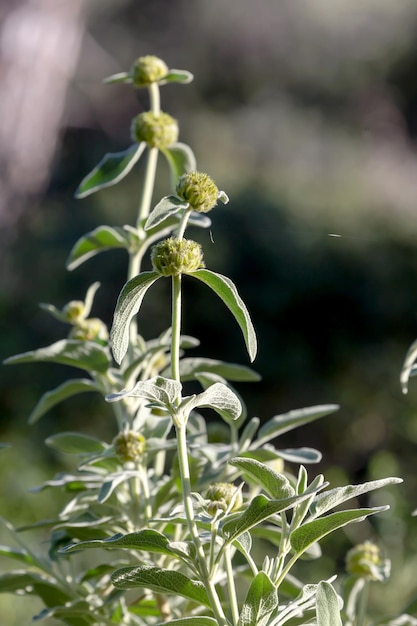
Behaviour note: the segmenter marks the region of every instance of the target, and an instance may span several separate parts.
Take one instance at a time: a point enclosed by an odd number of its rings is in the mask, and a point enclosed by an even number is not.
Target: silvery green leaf
[[[159,593],[179,595],[204,605],[210,607],[211,605],[203,584],[199,581],[191,579],[180,572],[152,566],[136,566],[134,567],[127,567],[116,570],[111,577],[114,585],[117,589],[146,588]]]
[[[130,323],[134,315],[138,313],[144,297],[147,291],[160,276],[159,272],[143,272],[126,283],[122,289],[117,302],[111,332],[111,339],[113,348],[113,352],[116,362],[120,364],[127,351],[129,343],[129,331]]]
[[[76,394],[87,392],[98,391],[97,385],[90,379],[72,379],[63,383],[56,388],[43,394],[29,416],[29,423],[33,424],[52,408],[64,400]]]
[[[64,323],[68,324],[68,317],[63,312],[53,305],[52,304],[44,303],[40,303],[39,306],[41,309],[47,312],[51,315],[56,319]]]
[[[249,458],[235,457],[228,462],[247,474],[259,485],[264,489],[269,496],[276,500],[283,498],[288,498],[295,495],[295,491],[288,480],[284,475],[277,472],[269,466]]]
[[[103,225],[96,228],[80,238],[73,247],[66,262],[66,266],[68,270],[72,270],[79,266],[87,260],[99,253],[110,249],[123,248],[128,249],[130,244],[130,239],[124,229],[120,227],[114,227]]]
[[[193,276],[210,287],[228,307],[238,323],[243,333],[249,356],[251,361],[255,359],[257,351],[257,342],[256,335],[249,313],[234,284],[229,278],[206,269],[199,269],[188,274]]]
[[[317,626],[343,626],[340,613],[339,603],[339,599],[332,585],[325,581],[321,581],[318,585],[317,589],[316,600],[317,622]]]
[[[103,79],[103,83],[106,84],[129,83],[132,83],[132,78],[130,72],[119,72]]]
[[[134,550],[140,550],[165,554],[171,556],[177,556],[177,552],[169,547],[169,541],[165,535],[153,529],[143,529],[136,532],[129,533],[124,535],[120,533],[105,539],[99,539],[71,544],[60,549],[59,552],[65,554],[87,549],[93,549],[100,548],[108,549],[112,548]]]
[[[49,346],[17,355],[6,359],[5,364],[16,364],[36,362],[53,362],[80,368],[89,371],[94,371],[102,373],[108,370],[110,364],[108,352],[105,348],[94,342],[90,341],[66,340],[61,340]]]
[[[147,381],[140,381],[130,390],[124,390],[118,393],[110,394],[105,399],[111,402],[126,397],[141,397],[161,404],[168,408],[175,404],[177,400],[180,396],[182,387],[180,383],[172,379],[168,379],[161,376],[157,376]]]
[[[406,394],[408,391],[408,382],[412,372],[413,366],[417,358],[417,340],[412,343],[412,344],[408,350],[402,367],[400,378],[401,385],[403,393]]]
[[[366,482],[362,484],[337,487],[322,493],[317,496],[311,506],[310,513],[312,519],[322,515],[328,511],[336,507],[342,503],[350,499],[377,489],[393,484],[398,484],[403,482],[401,478],[390,477],[388,478]]]
[[[260,428],[256,442],[256,445],[259,446],[276,437],[300,426],[332,413],[339,409],[339,405],[330,404],[328,405],[321,405],[290,411],[287,413],[275,416],[268,421]]]
[[[380,507],[367,508],[342,511],[330,514],[326,516],[306,522],[291,533],[290,541],[293,549],[299,556],[310,546],[332,532],[350,523],[363,521],[366,517],[389,509],[389,505]]]
[[[178,83],[187,84],[191,82],[194,77],[192,73],[187,70],[175,69],[169,69],[168,73],[158,82],[161,86],[166,83]]]
[[[218,622],[214,618],[202,616],[194,616],[190,617],[187,617],[169,620],[169,626],[218,626]],[[168,622],[160,622],[155,626],[166,626]]]
[[[146,142],[132,144],[128,149],[117,153],[107,153],[98,164],[82,181],[75,193],[75,197],[79,199],[84,198],[93,193],[106,187],[116,184],[128,174],[139,159],[146,147]]]
[[[162,151],[166,158],[170,167],[172,183],[173,188],[175,188],[179,177],[186,173],[187,173],[197,170],[196,160],[195,156],[191,148],[187,145],[181,142],[177,142],[168,147],[163,149]]]
[[[44,440],[46,444],[51,447],[62,452],[73,454],[83,454],[100,453],[107,449],[107,445],[98,439],[92,436],[75,432],[62,432],[51,436]]]
[[[221,417],[227,421],[231,420],[235,420],[240,417],[242,410],[241,404],[238,398],[229,387],[221,383],[215,383],[203,392],[194,396],[185,398],[181,404],[181,408],[185,409],[187,414],[197,407],[203,407],[212,408],[221,415]]]
[[[151,212],[145,224],[145,230],[149,230],[157,226],[170,217],[176,214],[182,209],[186,209],[189,207],[189,203],[182,200],[176,196],[171,195],[163,198],[154,208]]]
[[[253,578],[248,591],[239,616],[238,626],[266,626],[272,613],[278,607],[278,593],[276,588],[266,573],[261,571]]]
[[[28,565],[36,565],[32,556],[27,550],[21,548],[17,548],[4,545],[0,545],[0,556],[7,557],[12,559],[17,560]]]
[[[321,461],[322,457],[321,452],[315,449],[306,447],[301,448],[281,449],[276,450],[277,454],[283,459],[289,462],[296,463],[306,464],[307,463],[317,463]]]

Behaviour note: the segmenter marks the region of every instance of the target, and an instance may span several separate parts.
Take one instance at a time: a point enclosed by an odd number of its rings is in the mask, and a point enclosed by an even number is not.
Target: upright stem
[[[361,591],[358,603],[357,616],[356,626],[364,626],[369,594],[369,580],[364,580],[363,587]]]
[[[179,382],[180,382],[179,362],[180,356],[180,344],[181,322],[181,275],[172,276],[172,326],[171,333],[172,331],[171,344],[171,368],[172,378]]]

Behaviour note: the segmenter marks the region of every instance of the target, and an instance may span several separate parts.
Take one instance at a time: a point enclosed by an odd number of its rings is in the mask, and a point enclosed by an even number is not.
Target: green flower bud
[[[172,276],[184,273],[186,274],[194,271],[200,268],[204,267],[203,254],[201,245],[194,241],[185,239],[179,240],[171,237],[160,242],[152,248],[151,259],[154,270],[165,276]]]
[[[374,581],[383,581],[388,579],[390,574],[390,560],[382,558],[381,552],[378,546],[370,541],[365,542],[354,547],[346,554],[346,569],[349,574],[359,577]]]
[[[231,483],[215,483],[207,490],[206,497],[209,501],[207,508],[208,512],[213,515],[219,510],[226,511],[232,503],[231,511],[234,511],[240,508],[242,504],[242,496],[241,492],[236,490],[236,486]]]
[[[85,341],[93,341],[98,340],[107,341],[108,337],[108,330],[103,321],[98,318],[87,318],[86,320],[82,320],[72,328],[68,338]]]
[[[74,300],[65,305],[62,312],[66,317],[69,323],[76,324],[83,320],[85,315],[85,305],[83,301]]]
[[[130,74],[132,78],[133,84],[136,87],[144,87],[149,85],[152,83],[157,82],[167,75],[169,70],[165,62],[156,56],[148,55],[139,58],[135,61],[131,69]]]
[[[179,131],[177,121],[167,113],[161,112],[158,116],[151,111],[147,111],[138,115],[133,119],[131,127],[131,137],[136,142],[146,142],[151,147],[155,147],[159,149],[163,149],[169,147],[178,140]]]
[[[145,451],[145,437],[134,431],[129,431],[127,432],[121,432],[113,439],[113,446],[117,455],[122,462],[136,462],[140,460]]]
[[[184,174],[179,178],[176,189],[177,196],[183,200],[189,202],[194,211],[201,213],[206,213],[216,206],[219,195],[219,191],[212,178],[207,174],[200,172],[192,172],[188,174]]]

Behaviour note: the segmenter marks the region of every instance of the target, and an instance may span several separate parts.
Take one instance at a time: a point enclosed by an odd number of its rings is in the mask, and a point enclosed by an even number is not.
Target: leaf
[[[71,544],[59,550],[60,553],[65,554],[76,552],[81,550],[98,548],[105,549],[115,548],[119,549],[140,550],[159,553],[177,557],[179,552],[170,549],[168,538],[160,532],[150,529],[144,529],[139,531],[130,533],[123,535],[119,533],[109,538],[102,540],[95,540],[80,542],[75,544]]]
[[[317,617],[317,626],[343,626],[340,614],[338,597],[332,585],[326,581],[322,581],[318,584],[316,597]]]
[[[101,505],[108,500],[118,486],[124,482],[137,477],[137,471],[131,471],[125,470],[123,471],[108,475],[106,479],[103,483],[99,491],[97,500]]]
[[[129,237],[124,229],[119,227],[114,227],[102,225],[89,232],[78,240],[73,247],[66,262],[66,266],[69,272],[97,254],[103,251],[116,248],[123,248],[127,249],[130,243]]]
[[[0,555],[4,557],[8,557],[22,562],[28,565],[35,565],[34,560],[30,554],[26,550],[3,545],[0,545]]]
[[[358,485],[350,485],[334,488],[318,495],[317,496],[311,506],[310,510],[311,518],[315,518],[332,509],[344,502],[350,499],[366,493],[370,491],[378,489],[391,484],[398,484],[402,482],[402,479],[391,477],[389,478],[366,482]]]
[[[190,204],[173,195],[171,195],[163,198],[154,208],[151,212],[145,224],[144,229],[149,230],[157,226],[173,215],[177,213],[182,209],[187,209]]]
[[[6,359],[5,364],[16,364],[38,362],[53,362],[80,368],[89,371],[94,371],[102,373],[106,372],[110,365],[108,353],[105,348],[94,342],[90,341],[66,340],[61,340],[49,346],[17,355]]]
[[[116,570],[111,577],[112,582],[117,589],[129,589],[137,587],[143,587],[159,593],[165,593],[169,594],[180,595],[204,605],[210,607],[210,602],[203,584],[196,580],[191,579],[179,572],[152,566],[137,566],[135,567],[127,567]]]
[[[218,626],[218,622],[214,618],[203,616],[193,616],[191,617],[187,617],[170,620],[168,623],[169,626]],[[160,622],[155,626],[167,626],[167,622]]]
[[[0,574],[0,593],[12,593],[32,595],[36,595],[40,597],[46,606],[53,606],[57,604],[64,604],[71,599],[69,595],[63,591],[55,580],[36,573],[23,570],[15,570]]]
[[[181,393],[181,384],[174,380],[165,378],[161,376],[157,376],[144,382],[141,381],[136,384],[134,388],[117,393],[108,395],[105,400],[112,402],[120,399],[124,397],[142,397],[161,404],[169,408],[176,402]]]
[[[173,189],[175,188],[178,180],[181,175],[197,170],[196,158],[191,148],[187,145],[183,143],[177,142],[168,147],[161,150],[167,159],[170,169]]]
[[[238,623],[238,626],[266,626],[269,620],[271,613],[275,610],[278,605],[278,594],[275,586],[265,572],[259,572],[253,579],[250,586],[245,600],[242,607]]]
[[[293,531],[290,538],[291,544],[296,554],[300,555],[310,546],[332,532],[350,523],[363,521],[366,517],[389,509],[389,505],[380,507],[368,508],[340,511],[306,523]]]
[[[128,174],[139,159],[146,147],[146,142],[132,144],[128,149],[117,153],[107,153],[94,169],[84,178],[75,193],[75,197],[79,199],[84,198],[93,193],[103,188],[116,184]]]
[[[112,75],[103,79],[103,83],[106,84],[129,83],[132,83],[132,78],[130,73],[128,72],[121,72]]]
[[[275,500],[271,500],[262,495],[256,496],[250,503],[248,507],[243,513],[232,519],[225,521],[222,525],[222,530],[228,544],[232,542],[244,532],[249,530],[261,522],[267,519],[277,513],[289,509],[297,502],[301,501],[311,493],[307,490],[301,495]]]
[[[222,383],[215,383],[203,392],[197,395],[185,398],[179,407],[187,412],[187,416],[195,407],[205,407],[214,409],[227,422],[230,420],[235,420],[239,418],[242,411],[242,407],[238,398],[231,389]]]
[[[106,449],[107,446],[97,438],[75,432],[61,432],[46,438],[45,443],[49,446],[62,452],[74,454],[82,454],[99,453]]]
[[[182,381],[194,380],[196,374],[200,372],[217,374],[230,381],[249,382],[259,381],[260,377],[258,373],[246,366],[226,362],[219,360],[201,357],[188,357],[180,360],[180,376]],[[164,375],[168,375],[170,368],[168,368],[161,373]]]
[[[79,393],[97,391],[98,389],[96,384],[91,379],[73,379],[65,382],[53,390],[44,393],[31,413],[28,420],[29,424],[33,424],[52,408],[59,403],[68,398]]]
[[[159,81],[160,86],[166,83],[180,83],[187,84],[191,82],[194,77],[192,73],[186,70],[170,69],[168,73]]]
[[[259,430],[256,445],[261,445],[269,440],[300,426],[332,413],[339,409],[339,406],[335,404],[320,405],[291,411],[287,413],[275,416],[263,425]]]
[[[126,283],[122,289],[117,302],[111,332],[111,339],[113,346],[113,352],[116,362],[120,364],[127,351],[129,343],[129,325],[134,315],[138,313],[144,297],[147,291],[151,286],[161,275],[157,272],[143,272]]]
[[[234,284],[229,278],[206,269],[199,269],[189,274],[209,286],[220,298],[227,306],[234,316],[242,331],[251,361],[255,359],[257,348],[257,343],[255,331],[248,311],[243,301],[240,297]]]
[[[268,495],[277,500],[282,498],[286,498],[294,496],[295,492],[289,481],[284,475],[277,472],[269,466],[253,459],[237,457],[230,460],[229,463],[247,474],[259,485],[266,491]]]
[[[301,447],[303,448],[276,450],[277,454],[283,459],[289,462],[300,464],[311,463],[317,463],[321,461],[322,457],[321,452],[315,449],[306,447]]]
[[[400,379],[402,391],[405,395],[408,391],[408,382],[412,372],[414,364],[417,358],[417,340],[412,343],[412,344],[407,352],[403,365],[401,372]]]

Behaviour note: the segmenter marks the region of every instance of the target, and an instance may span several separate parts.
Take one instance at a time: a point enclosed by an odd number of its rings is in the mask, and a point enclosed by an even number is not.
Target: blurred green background
[[[417,38],[417,4],[412,0],[313,0],[210,0],[154,0],[148,3],[131,0],[8,1],[0,18],[0,70],[3,77],[0,110],[0,206],[2,289],[0,296],[2,358],[54,342],[67,332],[38,308],[37,302],[50,302],[61,308],[69,299],[80,299],[93,280],[101,281],[94,312],[110,324],[116,298],[125,278],[126,258],[120,251],[101,255],[69,274],[63,265],[76,238],[100,224],[124,225],[134,220],[141,179],[133,173],[119,185],[77,202],[72,196],[79,183],[106,152],[127,148],[131,118],[148,107],[145,91],[135,94],[125,85],[104,86],[103,77],[129,68],[135,57],[154,53],[173,67],[188,69],[196,76],[190,86],[170,85],[162,89],[162,107],[180,121],[180,139],[194,147],[199,169],[208,172],[230,197],[231,203],[214,211],[212,231],[191,233],[203,243],[207,267],[232,277],[252,314],[261,347],[255,365],[263,382],[239,388],[250,410],[262,419],[301,406],[331,402],[341,404],[340,412],[284,438],[279,446],[314,445],[324,452],[323,462],[309,472],[325,471],[334,484],[400,474],[405,484],[371,498],[372,504],[391,503],[391,511],[323,544],[328,555],[310,575],[328,577],[335,565],[342,572],[344,554],[350,543],[377,536],[393,561],[393,584],[374,590],[374,603],[383,611],[400,611],[414,597],[417,560],[416,518],[410,517],[417,504],[415,466],[417,435],[417,386],[412,380],[408,396],[401,394],[399,375],[406,350],[417,335]],[[114,426],[104,403],[88,397],[68,401],[31,428],[26,418],[40,395],[74,373],[67,369],[42,364],[3,367],[1,377],[1,440],[14,446],[1,452],[0,513],[18,525],[53,514],[55,504],[26,492],[68,462],[52,454],[43,444],[44,437],[60,430],[79,429],[111,438]],[[201,339],[198,354],[246,363],[247,359],[240,333],[222,304],[191,282],[186,284],[184,331]],[[149,299],[140,322],[140,331],[149,339],[169,325],[169,295],[161,289]],[[14,599],[0,600],[8,624],[20,623]],[[170,192],[168,172],[161,168],[155,200]]]

